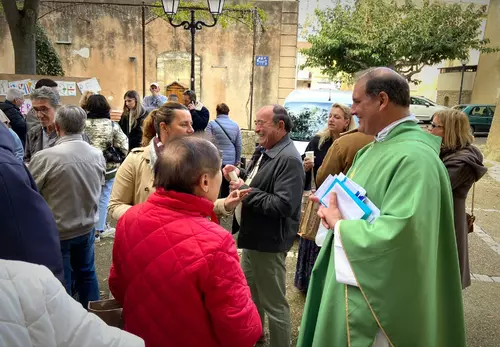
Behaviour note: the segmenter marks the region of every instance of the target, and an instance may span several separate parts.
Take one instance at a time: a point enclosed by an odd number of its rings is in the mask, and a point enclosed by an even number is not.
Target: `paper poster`
[[[100,92],[101,90],[100,86],[96,78],[93,78],[79,82],[77,82],[78,87],[81,93],[85,92],[86,91],[92,91],[96,93]]]
[[[34,88],[35,82],[29,79],[24,80],[14,81],[8,83],[8,87],[11,88],[15,88],[19,89],[23,91],[24,95],[28,95],[31,94],[31,93]]]
[[[58,89],[60,96],[76,96],[76,82],[62,81],[55,81],[58,85]]]
[[[26,99],[25,98],[24,103],[20,108],[21,113],[26,116],[31,108],[32,106],[32,101],[30,99]]]
[[[6,80],[0,80],[0,95],[1,95],[5,96],[7,92],[8,86],[8,81]]]

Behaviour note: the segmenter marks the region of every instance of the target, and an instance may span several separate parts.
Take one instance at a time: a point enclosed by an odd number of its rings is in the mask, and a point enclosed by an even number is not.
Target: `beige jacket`
[[[151,193],[156,190],[153,186],[154,180],[154,174],[150,164],[150,155],[149,146],[133,149],[119,168],[116,175],[111,194],[110,202],[108,208],[108,213],[117,221],[131,206],[145,202]],[[226,211],[224,207],[224,199],[219,199],[215,201],[214,212],[219,216],[228,216],[231,212]]]

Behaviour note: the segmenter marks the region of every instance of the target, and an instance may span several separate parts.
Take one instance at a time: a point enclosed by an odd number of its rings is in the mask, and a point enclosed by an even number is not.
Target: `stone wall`
[[[137,90],[142,96],[143,62],[146,67],[146,86],[158,81],[162,88],[176,79],[185,81],[185,63],[177,72],[169,69],[165,57],[182,57],[191,51],[191,41],[189,31],[179,28],[173,28],[169,23],[146,10],[146,61],[142,60],[141,7],[109,5],[75,4],[70,6],[66,3],[41,3],[41,22],[60,57],[67,76],[89,76],[98,78],[102,89],[101,94],[107,97],[113,109],[123,109],[123,95],[128,90]],[[255,43],[255,54],[269,57],[269,67],[256,67],[252,77],[252,68],[255,63],[252,53],[254,41],[254,32],[244,24],[231,24],[226,29],[218,25],[212,28],[204,28],[196,33],[197,83],[200,87],[196,91],[199,98],[211,112],[211,118],[215,118],[215,106],[223,101],[231,108],[231,117],[244,129],[251,128],[256,111],[262,106],[283,101],[295,85],[295,59],[297,35],[297,1],[278,1],[254,1],[255,5],[267,12],[267,20],[258,27]],[[6,18],[0,18],[0,73],[14,73],[14,52]],[[252,78],[254,87],[253,115],[250,115],[250,99]],[[146,5],[154,1],[147,0]],[[124,3],[130,0],[119,0]]]
[[[460,91],[438,90],[437,93],[437,98],[436,102],[440,105],[449,106],[447,107],[452,107],[459,104],[459,99]],[[467,104],[471,102],[472,91],[468,90],[464,90],[462,93],[462,97],[461,104]]]
[[[242,137],[242,157],[248,158],[246,159],[248,160],[252,156],[255,150],[256,145],[258,142],[258,138],[254,131],[252,130],[243,130],[241,131]]]

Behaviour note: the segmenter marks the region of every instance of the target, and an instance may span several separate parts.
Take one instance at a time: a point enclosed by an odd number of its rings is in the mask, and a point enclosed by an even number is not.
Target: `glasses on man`
[[[430,127],[433,129],[437,128],[441,128],[444,126],[436,124],[432,122],[431,121]]]
[[[35,111],[36,114],[40,113],[45,114],[47,114],[49,110],[49,108],[45,107],[38,108],[34,107],[31,108]]]

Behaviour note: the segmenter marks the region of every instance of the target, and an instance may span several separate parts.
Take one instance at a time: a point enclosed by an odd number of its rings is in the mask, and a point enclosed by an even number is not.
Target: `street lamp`
[[[213,24],[208,24],[202,21],[195,21],[195,13],[196,9],[192,8],[190,10],[190,21],[183,21],[177,25],[173,21],[173,17],[178,11],[180,0],[162,0],[163,9],[171,25],[175,28],[182,27],[186,30],[190,30],[191,36],[191,82],[190,89],[195,91],[195,35],[197,30],[201,30],[203,26],[208,27],[212,27],[216,25],[217,21],[217,16],[221,14],[225,0],[207,0],[209,11],[212,14]]]
[[[467,62],[468,64],[468,59],[461,59],[460,61],[462,66],[461,73],[461,79],[459,97],[458,104],[461,104],[462,100],[463,83],[464,77],[464,75]]]

